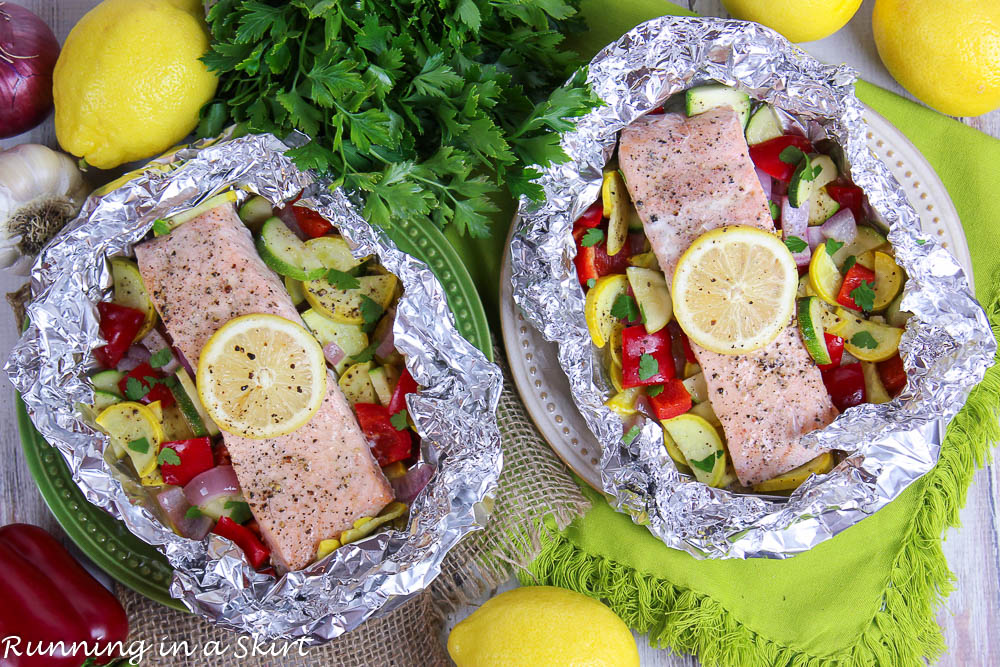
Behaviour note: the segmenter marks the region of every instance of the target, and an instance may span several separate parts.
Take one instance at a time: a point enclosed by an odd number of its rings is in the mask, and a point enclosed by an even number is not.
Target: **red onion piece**
[[[783,238],[786,240],[794,236],[807,243],[809,209],[808,204],[798,207],[792,207],[787,196],[782,198],[781,213]],[[811,258],[811,251],[808,247],[802,251],[791,253],[798,267],[808,266]]]
[[[656,419],[648,398],[645,394],[640,394],[636,400],[634,406],[637,412],[650,418]]]
[[[375,356],[380,359],[385,359],[390,356],[395,349],[394,340],[394,336],[391,324],[385,328],[385,329],[382,339],[380,340],[375,352]]]
[[[772,184],[773,180],[771,176],[758,168],[754,168],[763,189],[764,193],[766,199],[770,199],[772,194]]]
[[[172,348],[174,355],[175,359],[177,359],[179,363],[187,372],[192,379],[196,376],[196,372],[188,361],[178,348],[174,347]]]
[[[630,255],[640,254],[645,251],[646,245],[646,235],[642,232],[633,232],[628,235],[628,251]]]
[[[231,465],[220,465],[212,468],[196,476],[183,488],[184,494],[191,505],[202,505],[216,498],[226,495],[239,495],[241,491],[234,469]]]
[[[170,342],[167,339],[161,332],[154,328],[142,339],[141,343],[153,356],[164,349],[170,349],[171,353],[171,357],[169,361],[158,369],[165,374],[173,374],[180,366],[177,356],[171,348]]]
[[[184,490],[176,486],[166,486],[155,498],[173,526],[182,536],[197,540],[200,540],[206,536],[214,523],[210,517],[201,515],[196,518],[187,518],[186,513],[191,506],[186,497]]]
[[[418,463],[407,471],[404,476],[390,480],[397,501],[410,505],[417,496],[426,486],[433,475],[435,469],[431,465],[424,463]]]
[[[845,243],[850,243],[854,241],[857,235],[857,225],[852,211],[848,208],[842,208],[823,223],[820,228],[824,237]]]
[[[825,239],[821,227],[815,226],[807,228],[807,242],[811,251],[825,241]]]
[[[323,352],[327,362],[334,367],[347,355],[336,343],[332,341],[323,347]]]
[[[6,138],[21,134],[35,127],[47,118],[53,107],[53,72],[60,50],[59,44],[51,29],[36,15],[22,6],[4,1],[0,6],[0,101],[0,138]]]
[[[787,194],[788,188],[788,183],[776,179],[772,179],[772,184],[771,199],[780,205],[780,198]]]
[[[126,373],[132,371],[138,366],[149,361],[151,355],[149,351],[141,344],[133,344],[128,350],[125,355],[119,363],[117,369]]]

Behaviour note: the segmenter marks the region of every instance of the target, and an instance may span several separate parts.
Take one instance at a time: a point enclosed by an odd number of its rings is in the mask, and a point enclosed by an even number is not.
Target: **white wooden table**
[[[958,576],[958,586],[938,616],[950,650],[938,664],[948,666],[1000,664],[1000,491],[1000,466],[992,466],[978,472],[969,493],[967,504],[961,515],[963,526],[948,533],[945,549],[950,565]],[[14,393],[9,386],[0,396],[0,467],[0,526],[12,522],[25,522],[43,526],[58,535],[62,532],[46,508],[21,456],[14,410]],[[834,36],[804,46],[816,56],[828,62],[845,62],[857,69],[868,81],[905,95],[881,65],[873,44],[870,20],[873,0],[866,0],[850,24]],[[70,28],[97,0],[18,0],[51,25],[60,41],[64,40]],[[643,665],[657,666],[697,665],[697,660],[647,648],[644,638],[639,638]],[[17,337],[11,310],[0,307],[0,359],[5,360]],[[55,145],[53,126],[50,120],[39,128],[21,137],[0,143],[0,148],[28,142]],[[1000,110],[981,117],[961,120],[996,137],[1000,137]],[[719,0],[694,0],[687,4],[703,15],[726,15]],[[0,292],[13,291],[22,284],[24,278],[0,271]]]

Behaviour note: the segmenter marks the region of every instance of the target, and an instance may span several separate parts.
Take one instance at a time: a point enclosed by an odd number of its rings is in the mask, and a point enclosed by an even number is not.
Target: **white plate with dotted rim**
[[[549,342],[523,317],[511,296],[509,237],[501,273],[501,318],[503,338],[513,378],[529,413],[544,438],[568,467],[595,489],[603,492],[598,466],[600,455],[599,445],[572,400],[568,382],[558,362],[556,343]],[[888,166],[919,215],[923,232],[933,236],[957,258],[971,284],[973,280],[970,253],[957,212],[943,184],[932,167],[912,143],[884,117],[866,107],[867,136],[871,150]]]

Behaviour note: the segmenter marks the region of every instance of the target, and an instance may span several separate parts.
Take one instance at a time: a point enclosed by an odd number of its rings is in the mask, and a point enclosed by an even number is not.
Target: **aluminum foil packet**
[[[574,400],[602,447],[601,470],[603,486],[613,505],[673,548],[682,549],[699,558],[784,558],[805,551],[879,510],[936,464],[945,427],[993,361],[996,346],[985,312],[972,296],[968,280],[954,258],[932,239],[921,235],[918,217],[889,171],[867,147],[863,105],[854,95],[855,72],[846,67],[821,64],[771,30],[757,24],[725,19],[664,17],[641,24],[600,52],[590,64],[588,81],[605,104],[583,117],[561,139],[570,161],[545,169],[539,181],[546,193],[543,202],[521,201],[511,247],[513,292],[518,306],[547,340],[559,343],[559,362],[569,378]],[[711,488],[678,472],[664,448],[659,422],[642,417],[640,434],[629,446],[622,443],[623,421],[603,404],[612,391],[603,374],[601,357],[592,345],[584,317],[584,299],[572,261],[575,252],[571,225],[599,195],[603,168],[614,151],[618,131],[677,92],[711,81],[733,86],[777,108],[813,140],[829,139],[842,148],[854,182],[865,190],[908,277],[901,307],[913,313],[899,347],[910,382],[891,403],[850,408],[832,424],[805,437],[803,443],[850,453],[832,472],[811,478],[788,498],[766,497]]]
[[[446,553],[467,534],[485,526],[503,461],[495,415],[502,383],[500,370],[458,333],[441,285],[424,263],[398,250],[385,233],[368,225],[342,190],[330,190],[326,181],[296,168],[285,152],[289,145],[268,134],[195,144],[151,162],[138,175],[87,201],[80,215],[42,251],[31,273],[33,301],[27,309],[31,324],[14,349],[5,370],[25,401],[32,421],[48,442],[59,448],[86,499],[124,521],[131,532],[163,552],[175,569],[169,592],[191,610],[227,628],[247,632],[262,641],[305,638],[308,643],[319,643],[347,632],[374,615],[392,609],[427,586],[437,576]],[[87,374],[96,367],[90,352],[102,343],[95,304],[109,297],[112,281],[105,257],[126,254],[147,234],[155,219],[185,211],[235,185],[244,197],[257,193],[277,205],[305,191],[297,205],[313,208],[333,223],[352,246],[355,256],[376,255],[384,267],[401,279],[405,291],[395,310],[394,341],[422,390],[409,397],[410,413],[422,438],[422,461],[436,469],[432,479],[411,506],[407,530],[388,530],[342,547],[322,561],[279,578],[255,572],[232,542],[212,534],[200,542],[178,536],[163,521],[130,468],[111,467],[101,455],[109,439],[86,424],[73,405],[94,401]]]

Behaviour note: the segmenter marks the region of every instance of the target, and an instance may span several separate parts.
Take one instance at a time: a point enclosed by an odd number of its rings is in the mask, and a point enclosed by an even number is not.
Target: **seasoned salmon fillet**
[[[338,383],[328,376],[326,397],[316,415],[302,428],[278,438],[256,440],[222,432],[239,482],[277,566],[291,570],[301,569],[315,559],[319,542],[352,527],[357,518],[375,515],[393,499],[392,489],[376,462]],[[273,314],[303,324],[279,277],[260,260],[250,233],[229,204],[216,208],[184,224],[166,235],[135,246],[140,271],[146,288],[177,348],[196,366],[202,348],[212,334],[232,318],[253,313]]]
[[[669,284],[680,257],[693,241],[708,231],[724,225],[745,225],[773,231],[774,226],[763,190],[750,159],[742,125],[736,112],[728,108],[716,108],[693,117],[675,113],[646,116],[622,129],[619,147],[619,163],[626,180],[626,184],[653,250]]]
[[[670,283],[680,255],[701,235],[720,226],[741,225],[775,231],[766,198],[752,165],[739,116],[729,108],[717,108],[693,117],[675,113],[646,116],[622,130],[618,158],[630,193],[658,262]],[[802,446],[800,436],[829,424],[838,414],[825,388],[819,370],[808,353],[795,326],[788,327],[767,347],[745,355],[722,355],[691,344],[704,373],[711,404],[722,425],[735,471],[742,485],[752,485],[791,470],[825,451]]]
[[[831,423],[838,414],[824,386],[820,372],[802,343],[797,327],[789,326],[767,347],[745,355],[726,355],[709,351],[692,342],[691,347],[703,371],[712,407],[722,425],[735,471],[741,483],[747,486],[767,480],[801,465],[827,450],[806,447],[800,443],[801,436]]]

